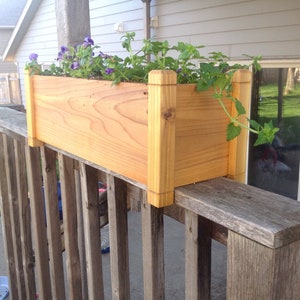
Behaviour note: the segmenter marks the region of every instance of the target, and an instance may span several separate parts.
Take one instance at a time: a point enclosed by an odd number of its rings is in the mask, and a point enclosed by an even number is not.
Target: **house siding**
[[[0,77],[1,75],[1,74],[5,73],[9,74],[10,73],[17,73],[17,67],[15,63],[9,62],[1,62],[0,60]]]
[[[13,31],[13,28],[9,29],[5,28],[1,29],[0,27],[0,57],[1,57],[4,51],[8,41]]]
[[[20,85],[22,97],[22,101],[25,106],[24,70],[25,66],[29,59],[28,57],[32,52],[37,53],[39,62],[47,64],[52,63],[56,57],[58,50],[56,22],[55,7],[55,0],[44,0],[41,4],[27,31],[15,56],[15,60],[18,64],[18,68],[20,75]]]
[[[114,30],[114,24],[123,22],[124,26],[124,31],[132,32],[136,32],[136,43],[134,43],[134,50],[138,50],[144,37],[144,13],[142,1],[135,0],[127,1],[114,0],[112,1],[103,1],[91,0],[90,2],[91,34],[95,41],[101,44],[101,46],[106,53],[113,53],[122,56],[124,52],[121,46],[120,39],[124,33],[119,33]]]
[[[172,45],[180,41],[207,46],[200,51],[205,55],[212,51],[222,51],[233,59],[243,59],[243,54],[256,55],[262,55],[265,60],[272,59],[289,59],[293,60],[300,59],[300,1],[288,0],[206,0],[151,0],[151,16],[159,16],[159,28],[151,28],[151,37],[160,40],[168,39]],[[144,36],[144,5],[141,0],[112,0],[108,1],[90,0],[91,34],[96,43],[101,45],[102,52],[124,55],[124,51],[121,46],[120,39],[123,34],[115,31],[113,26],[117,23],[123,22],[125,31],[136,31],[136,41],[133,45],[135,51],[139,48]],[[30,53],[35,52],[39,54],[39,62],[46,62],[53,61],[58,50],[56,33],[55,0],[44,0],[41,5],[34,19],[22,42],[16,56],[21,74]],[[22,95],[24,95],[23,86],[23,76],[21,76]]]

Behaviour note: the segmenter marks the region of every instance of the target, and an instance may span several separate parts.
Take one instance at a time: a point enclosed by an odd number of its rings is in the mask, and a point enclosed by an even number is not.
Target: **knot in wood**
[[[163,118],[166,120],[174,119],[175,112],[174,109],[170,108],[168,109],[162,113]]]

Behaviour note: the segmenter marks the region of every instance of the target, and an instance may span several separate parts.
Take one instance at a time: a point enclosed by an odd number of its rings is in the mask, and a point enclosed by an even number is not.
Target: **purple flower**
[[[81,68],[80,67],[80,66],[79,62],[76,61],[71,64],[71,69],[74,70]]]
[[[182,68],[178,68],[176,71],[176,73],[180,73],[182,70]]]
[[[32,52],[29,56],[29,60],[32,61],[37,61],[38,55],[39,54],[33,53]]]
[[[106,68],[105,71],[106,74],[109,75],[113,73],[114,72],[114,68]]]
[[[111,58],[111,56],[102,52],[103,51],[100,51],[98,56],[105,59],[110,58]]]
[[[65,46],[61,46],[61,51],[63,54],[69,50],[68,47]]]
[[[85,38],[83,44],[84,47],[86,47],[94,45],[94,42],[89,36]]]
[[[69,49],[65,46],[61,46],[61,50],[58,54],[57,60],[62,60],[64,55]]]

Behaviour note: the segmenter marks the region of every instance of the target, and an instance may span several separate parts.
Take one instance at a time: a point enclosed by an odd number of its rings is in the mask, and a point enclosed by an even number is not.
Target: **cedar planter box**
[[[28,141],[30,146],[38,146],[44,143],[54,146],[145,185],[148,192],[148,202],[157,207],[162,207],[173,203],[174,188],[180,186],[221,176],[228,176],[242,181],[245,174],[245,167],[247,132],[243,132],[238,139],[226,143],[226,130],[228,119],[216,100],[211,98],[211,91],[197,93],[193,84],[182,85],[176,84],[176,73],[172,71],[152,71],[149,75],[149,83],[124,83],[114,86],[108,81],[101,81],[61,77],[35,76],[26,76]],[[241,69],[234,76],[234,93],[247,108],[250,97],[251,73]],[[229,99],[226,105],[232,105]]]

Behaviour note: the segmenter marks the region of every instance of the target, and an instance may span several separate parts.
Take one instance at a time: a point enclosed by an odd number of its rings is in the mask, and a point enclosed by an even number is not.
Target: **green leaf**
[[[211,85],[204,81],[201,80],[197,82],[197,91],[204,91],[208,90],[211,86]]]
[[[264,124],[263,128],[259,131],[257,140],[255,142],[254,146],[256,146],[268,143],[271,144],[273,141],[275,137],[275,135],[279,130],[279,128],[273,126],[273,125],[272,121],[269,122]]]
[[[246,114],[246,111],[243,105],[239,100],[235,98],[235,107],[237,111],[238,115]]]
[[[227,141],[229,141],[235,138],[239,135],[241,131],[241,127],[240,126],[236,125],[232,122],[228,124],[227,129]]]
[[[226,87],[230,82],[230,79],[229,81],[225,74],[223,76],[219,76],[216,80],[215,79],[214,86],[218,87],[222,90],[224,90]]]
[[[254,120],[248,119],[249,124],[250,122],[251,127],[258,131],[260,130],[261,126],[258,122]]]

